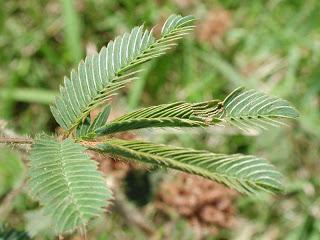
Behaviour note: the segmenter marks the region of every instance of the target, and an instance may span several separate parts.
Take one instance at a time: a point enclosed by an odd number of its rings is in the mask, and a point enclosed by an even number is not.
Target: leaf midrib
[[[84,226],[85,223],[84,216],[83,216],[81,211],[80,210],[80,206],[76,199],[70,186],[71,185],[71,181],[69,181],[69,179],[67,171],[65,171],[65,161],[63,157],[64,156],[63,151],[62,145],[60,142],[58,153],[58,159],[60,159],[61,163],[61,169],[63,177],[65,181],[65,185],[67,188],[68,193],[69,193],[67,197],[71,200],[72,205],[76,206],[74,207],[75,211],[77,212],[81,222]]]

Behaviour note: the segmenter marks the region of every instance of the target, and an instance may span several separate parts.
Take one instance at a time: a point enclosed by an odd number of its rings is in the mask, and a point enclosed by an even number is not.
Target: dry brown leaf
[[[178,173],[175,178],[166,181],[161,184],[157,200],[160,204],[165,204],[176,210],[179,214],[187,219],[196,230],[198,232],[199,228],[205,232],[212,234],[217,234],[221,228],[230,228],[234,221],[235,209],[233,204],[238,194],[234,191],[218,183],[196,176],[184,173]]]

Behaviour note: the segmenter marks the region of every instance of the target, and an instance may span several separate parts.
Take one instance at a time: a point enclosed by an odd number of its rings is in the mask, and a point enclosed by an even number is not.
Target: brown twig
[[[34,140],[30,138],[14,137],[0,137],[0,145],[1,143],[6,144],[33,144],[34,142]]]
[[[20,184],[15,188],[10,191],[5,197],[1,203],[0,206],[0,219],[1,221],[5,220],[8,215],[11,211],[13,207],[13,202],[18,195],[22,192],[24,187],[26,183],[26,175],[24,175],[22,180]]]
[[[145,233],[149,236],[153,235],[155,231],[155,229],[151,223],[146,219],[134,205],[130,204],[121,190],[118,190],[114,189],[115,200],[114,203],[114,210],[116,210],[128,223],[133,225],[139,228]]]
[[[14,148],[15,148],[23,153],[27,153],[30,149],[31,140],[33,141],[31,138],[27,137],[20,136],[12,130],[7,128],[7,124],[6,121],[0,119],[0,134],[2,142],[0,142],[0,144],[5,144],[14,146]],[[27,139],[27,143],[22,143],[25,142],[26,142]],[[17,140],[18,142],[18,143],[16,142]]]

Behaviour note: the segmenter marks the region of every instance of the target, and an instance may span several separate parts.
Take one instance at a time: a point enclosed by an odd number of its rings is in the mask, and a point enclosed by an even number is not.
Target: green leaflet
[[[107,47],[103,47],[100,52],[88,57],[80,63],[77,70],[72,70],[69,78],[65,77],[64,82],[64,86],[60,88],[60,95],[56,98],[55,102],[51,107],[51,111],[59,125],[69,132],[80,124],[85,117],[89,114],[91,110],[110,98],[116,91],[135,78],[135,72],[128,71],[145,62],[162,55],[173,46],[175,41],[181,38],[194,28],[191,24],[195,19],[191,16],[182,17],[175,15],[171,15],[163,26],[161,37],[158,39],[153,38],[152,31],[143,30],[143,26],[135,27],[130,34],[125,34],[108,43]]]
[[[287,118],[297,118],[299,115],[297,111],[286,101],[277,97],[269,96],[265,94],[255,90],[246,90],[243,88],[238,88],[229,95],[223,102],[224,115],[220,118],[245,131],[258,131],[266,129],[271,126],[275,126],[284,125],[283,120]]]
[[[124,115],[100,127],[88,132],[87,135],[80,135],[85,139],[94,136],[99,136],[136,129],[156,127],[204,127],[213,125],[220,121],[218,118],[222,115],[222,108],[218,100],[206,101],[208,102],[195,103],[179,102],[148,107],[140,109]]]
[[[280,173],[269,163],[264,159],[253,156],[249,156],[238,154],[228,155],[211,153],[207,151],[200,151],[145,142],[137,141],[133,141],[115,140],[108,140],[103,143],[96,146],[93,149],[125,158],[158,165],[183,171],[202,176],[206,178],[220,182],[241,192],[246,193],[254,193],[260,190],[271,192],[279,192],[282,188]]]
[[[80,125],[78,127],[76,130],[76,138],[81,139],[90,139],[96,136],[95,132],[96,132],[97,129],[99,129],[105,125],[108,118],[111,110],[111,106],[109,105],[107,105],[97,116],[91,124],[91,122],[90,117],[86,117],[85,121]]]
[[[101,174],[97,169],[96,163],[90,159],[88,155],[84,152],[85,148],[69,139],[59,142],[47,136],[44,136],[37,139],[32,148],[30,159],[29,181],[28,185],[32,195],[36,197],[44,207],[44,212],[50,216],[59,234],[67,231],[71,231],[77,228],[83,229],[89,220],[94,216],[98,216],[103,212],[103,208],[111,198],[110,190],[108,190]]]

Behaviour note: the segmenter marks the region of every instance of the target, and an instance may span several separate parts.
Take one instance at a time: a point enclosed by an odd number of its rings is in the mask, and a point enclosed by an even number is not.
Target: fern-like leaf
[[[144,128],[165,127],[204,127],[213,125],[220,121],[219,118],[223,112],[222,111],[222,106],[219,102],[219,100],[213,100],[211,101],[196,103],[179,102],[148,107],[140,109],[124,115],[99,128],[94,129],[86,135],[82,135],[83,139],[119,132]]]
[[[103,212],[103,208],[111,197],[111,193],[107,188],[103,179],[94,161],[90,160],[89,156],[84,153],[85,148],[69,139],[59,142],[46,136],[47,137],[40,137],[33,146],[30,157],[29,188],[33,196],[39,199],[44,208],[45,213],[49,215],[56,227],[57,232],[62,233],[67,231],[71,231],[77,228],[83,229],[89,220],[94,216],[98,216]]]
[[[239,154],[229,155],[211,153],[207,151],[201,151],[150,143],[149,142],[117,140],[113,139],[97,145],[93,149],[112,154],[125,158],[158,165],[183,171],[202,176],[206,178],[220,182],[241,192],[246,193],[254,193],[259,190],[263,190],[271,192],[277,192],[282,189],[280,173],[270,164],[266,160],[253,156],[248,156]]]
[[[100,52],[90,56],[80,63],[77,70],[72,70],[70,78],[65,77],[64,81],[64,85],[60,90],[61,95],[57,97],[54,104],[51,108],[52,113],[59,125],[69,132],[80,124],[90,111],[105,101],[111,98],[119,88],[121,88],[128,82],[136,78],[134,72],[128,71],[139,65],[156,57],[163,55],[168,49],[174,45],[174,41],[181,38],[194,27],[189,25],[195,20],[192,16],[181,17],[176,15],[171,15],[164,24],[160,38],[156,40],[151,31],[143,30],[143,26],[135,27],[130,34],[125,34],[108,43],[107,47],[103,47]]]
[[[282,99],[275,97],[269,96],[265,94],[255,90],[246,90],[243,88],[239,88],[234,91],[223,101],[224,113],[221,119],[222,119],[239,128],[244,131],[248,132],[253,131],[257,132],[269,128],[267,127],[275,126],[284,125],[283,120],[290,118],[298,118],[298,112],[286,101]]]

